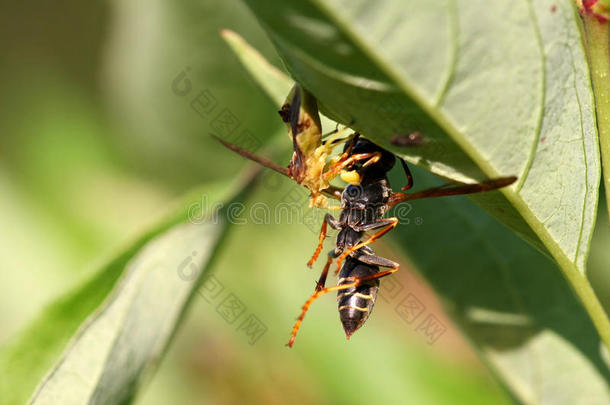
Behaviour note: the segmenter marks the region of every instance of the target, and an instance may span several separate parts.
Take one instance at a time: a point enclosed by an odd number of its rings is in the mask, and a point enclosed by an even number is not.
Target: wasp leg
[[[292,347],[301,324],[309,308],[314,301],[322,295],[330,292],[348,289],[356,287],[362,283],[371,280],[387,276],[397,271],[396,269],[386,271],[363,277],[348,277],[338,281],[351,281],[350,283],[324,288],[320,290],[316,290],[313,295],[309,298],[303,306],[302,311],[295,324],[292,330],[290,339],[286,346]]]
[[[372,235],[366,240],[362,241],[351,247],[341,254],[337,261],[337,268],[336,272],[337,274],[340,270],[342,262],[348,255],[358,250],[363,247],[368,245],[372,243],[388,232],[395,227],[398,223],[398,218],[394,217],[383,219],[375,223],[364,225],[359,227],[354,230],[359,230],[364,231],[376,229],[381,227],[385,227],[384,228]]]
[[[350,141],[355,135],[355,133],[352,134],[343,138],[340,138],[344,132],[350,130],[349,126],[346,126],[340,129],[338,122],[336,128],[332,131],[326,134],[322,134],[322,138],[327,138],[322,141],[322,145],[329,145],[334,147],[342,143]]]
[[[392,217],[390,218],[385,218],[373,223],[360,225],[355,225],[351,228],[358,232],[365,232],[381,228],[394,223],[395,222],[399,222],[397,218]]]
[[[403,186],[400,190],[405,191],[412,188],[413,184],[413,180],[412,175],[409,168],[407,164],[403,159],[399,159],[401,162],[404,171],[407,178],[407,185]]]
[[[307,262],[307,266],[311,268],[318,257],[323,247],[323,244],[327,234],[327,224],[331,226],[334,230],[339,230],[341,226],[339,222],[334,217],[329,214],[326,214],[323,221],[320,232],[319,237],[319,242],[317,247],[311,259]]]
[[[340,125],[337,121],[335,129],[326,134],[323,134],[322,137],[325,138],[332,135],[337,134],[341,134],[345,131],[349,129],[350,129],[351,124],[352,126],[354,122],[353,119],[349,124],[345,125],[340,131],[339,127]],[[349,140],[354,137],[357,133],[358,132],[354,132],[353,134],[342,139],[334,139],[341,135],[337,135],[337,137],[333,137],[333,139],[325,140],[321,143],[326,145],[327,141],[330,141],[332,145],[335,145]]]
[[[375,152],[371,153],[365,153],[355,154],[344,160],[340,160],[336,163],[330,166],[329,170],[324,173],[324,178],[328,180],[333,178],[337,176],[343,169],[354,162],[366,160],[366,162],[362,165],[365,167],[375,163],[381,158],[381,152]]]
[[[391,208],[400,203],[412,200],[419,199],[437,197],[460,195],[491,191],[513,184],[517,179],[516,175],[507,177],[496,178],[479,183],[458,185],[448,184],[409,194],[400,192],[392,193],[388,202],[388,207]]]
[[[398,263],[386,258],[372,254],[363,254],[358,256],[357,260],[364,263],[381,267],[397,269],[401,266]]]
[[[322,138],[324,138],[331,135],[335,134],[339,132],[339,123],[336,123],[336,125],[335,129],[325,134],[322,134]],[[346,127],[342,129],[344,129],[344,130],[348,127]],[[323,144],[325,143],[323,140]]]
[[[342,139],[341,142],[347,142],[346,148],[342,154],[338,158],[336,162],[329,167],[329,171],[333,171],[336,166],[341,164],[351,156],[351,152],[354,146],[357,142],[360,136],[360,135],[357,131],[351,135],[347,137]],[[331,176],[325,173],[324,175],[326,180],[336,177],[337,173]],[[335,146],[335,141],[337,141],[337,145],[339,142],[339,140],[331,140],[331,145]],[[336,172],[338,173],[341,169]],[[324,140],[324,145],[326,142]],[[345,129],[349,127],[345,127]]]
[[[332,263],[333,259],[337,257],[339,255],[338,254],[335,248],[328,253],[328,258],[326,263],[323,269],[319,279],[316,284],[316,291],[320,290],[324,288],[330,266]]]

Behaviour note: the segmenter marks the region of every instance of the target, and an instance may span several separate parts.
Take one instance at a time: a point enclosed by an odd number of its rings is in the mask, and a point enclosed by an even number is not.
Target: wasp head
[[[347,143],[344,148],[344,152],[348,152],[350,157],[363,157],[356,160],[345,167],[341,177],[347,182],[351,184],[358,184],[372,182],[385,178],[387,174],[393,167],[395,163],[395,156],[390,152],[384,149],[367,139],[359,138],[353,143]]]

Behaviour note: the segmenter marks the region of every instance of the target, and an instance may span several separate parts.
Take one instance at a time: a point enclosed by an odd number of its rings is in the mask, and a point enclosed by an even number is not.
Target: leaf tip
[[[220,30],[220,34],[224,39],[229,41],[236,40],[243,40],[236,32],[230,29],[224,28]]]

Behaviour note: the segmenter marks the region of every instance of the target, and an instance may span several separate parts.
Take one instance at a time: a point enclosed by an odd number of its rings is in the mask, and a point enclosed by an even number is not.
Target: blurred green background
[[[1,72],[0,113],[0,305],[0,344],[29,322],[44,305],[90,275],[113,248],[125,242],[157,218],[179,196],[198,184],[233,179],[245,163],[210,139],[212,116],[198,115],[187,99],[172,92],[172,81],[186,69],[194,92],[206,91],[238,118],[242,127],[261,139],[284,131],[273,104],[260,91],[219,36],[219,29],[230,28],[241,34],[278,67],[282,65],[255,19],[240,1],[137,1],[130,2],[86,3],[69,1],[41,4],[29,2],[5,4],[0,9]],[[404,264],[392,283],[398,294],[378,300],[373,316],[349,343],[344,340],[334,298],[326,295],[311,308],[292,351],[284,347],[298,310],[313,288],[317,274],[304,266],[316,243],[315,231],[299,223],[257,224],[234,226],[214,265],[215,278],[267,327],[267,332],[253,344],[216,312],[217,301],[210,303],[198,295],[159,370],[136,402],[140,404],[189,404],[280,403],[507,403],[511,399],[487,371],[408,260],[381,242],[376,251]],[[610,308],[610,281],[602,270],[610,268],[608,219],[600,209],[589,272],[605,305]],[[395,310],[397,305],[409,292],[420,300],[426,311],[441,320],[446,330],[432,345],[416,323],[405,322]],[[299,195],[305,205],[305,194],[285,179],[267,172],[250,201],[278,202],[288,195]]]

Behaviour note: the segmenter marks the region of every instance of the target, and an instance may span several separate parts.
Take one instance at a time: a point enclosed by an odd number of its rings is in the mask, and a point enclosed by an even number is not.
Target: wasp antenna
[[[517,180],[517,176],[510,176],[491,179],[483,182],[470,184],[447,184],[414,193],[403,193],[399,192],[391,194],[388,204],[390,208],[400,203],[417,199],[450,196],[471,194],[496,190],[507,186],[513,183]]]

